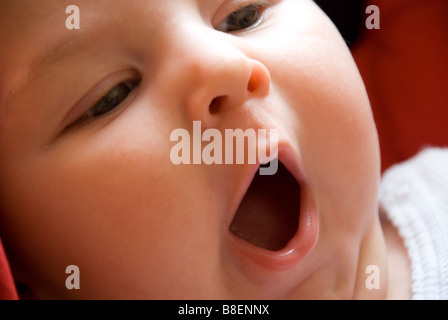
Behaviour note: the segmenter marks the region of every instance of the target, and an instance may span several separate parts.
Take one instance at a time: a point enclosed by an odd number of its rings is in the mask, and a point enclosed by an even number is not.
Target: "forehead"
[[[63,0],[47,0],[43,1],[21,0],[0,0],[0,40],[2,44],[0,48],[0,95],[0,114],[4,113],[13,97],[25,83],[33,79],[41,67],[54,61],[66,53],[79,46],[81,40],[86,39],[84,31],[81,36],[75,36],[74,33],[69,33],[66,26],[66,20],[70,17],[66,10],[71,2]],[[102,1],[95,1],[89,6],[89,1],[77,0],[77,4],[83,7],[83,22],[94,21],[93,16],[102,17]],[[89,33],[99,28],[91,28],[85,23],[86,30],[90,29]],[[117,0],[109,0],[110,5]]]
[[[0,41],[2,45],[0,47],[0,70],[2,70],[0,77],[0,106],[4,106],[9,95],[5,90],[6,87],[14,87],[20,80],[19,74],[23,74],[27,73],[27,66],[24,62],[31,56],[41,48],[45,47],[53,34],[48,32],[48,26],[54,23],[56,16],[54,13],[60,10],[61,6],[65,1],[58,2],[53,0],[45,1],[17,0],[0,0]],[[45,33],[47,37],[36,36]]]

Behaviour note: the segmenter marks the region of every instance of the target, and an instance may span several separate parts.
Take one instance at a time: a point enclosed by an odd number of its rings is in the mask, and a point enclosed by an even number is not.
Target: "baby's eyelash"
[[[279,0],[259,0],[257,1],[245,1],[239,4],[239,6],[235,9],[222,21],[215,27],[216,30],[228,33],[235,32],[252,28],[257,26],[261,22],[263,18],[263,14],[266,9],[281,1]]]
[[[252,5],[256,6],[261,7],[267,8],[272,6],[280,2],[282,0],[245,0],[247,1],[242,1],[242,3],[238,5],[238,6],[236,10]]]
[[[128,99],[128,97],[132,92],[138,84],[138,81],[132,81],[128,81],[120,82],[104,94],[97,102],[75,121],[65,129],[67,130],[78,129],[86,125],[90,122],[97,118],[112,112]]]

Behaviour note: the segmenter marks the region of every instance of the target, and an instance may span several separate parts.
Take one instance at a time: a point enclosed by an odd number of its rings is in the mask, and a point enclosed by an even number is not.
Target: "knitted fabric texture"
[[[412,290],[414,300],[448,300],[448,149],[438,148],[428,148],[410,160],[392,167],[384,173],[380,188],[380,204],[403,239],[411,262],[412,274]]]

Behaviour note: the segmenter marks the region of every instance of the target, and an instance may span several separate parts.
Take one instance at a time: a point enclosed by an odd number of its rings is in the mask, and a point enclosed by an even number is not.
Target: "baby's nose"
[[[269,71],[265,65],[258,61],[251,58],[235,46],[229,41],[225,41],[226,37],[217,37],[209,41],[203,40],[202,45],[189,44],[179,56],[178,64],[178,79],[188,88],[184,106],[191,120],[204,122],[205,126],[211,126],[215,124],[220,115],[232,109],[242,107],[246,101],[256,98],[263,98],[269,93],[271,80]]]

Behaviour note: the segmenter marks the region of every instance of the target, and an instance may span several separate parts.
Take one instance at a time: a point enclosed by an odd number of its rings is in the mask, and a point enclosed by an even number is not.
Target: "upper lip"
[[[318,225],[317,212],[313,197],[309,191],[308,184],[301,167],[299,163],[299,158],[288,143],[283,142],[279,142],[278,153],[278,161],[282,163],[300,185],[301,189],[301,205],[299,221],[299,225],[294,236],[290,240],[283,249],[276,251],[271,251],[254,245],[241,239],[229,231],[229,244],[235,254],[242,259],[261,266],[270,270],[282,270],[290,268],[299,263],[309,253],[316,243],[318,234]],[[234,202],[232,202],[232,209],[227,228],[229,228],[235,215],[259,168],[259,164],[251,167],[244,181],[240,192]]]

